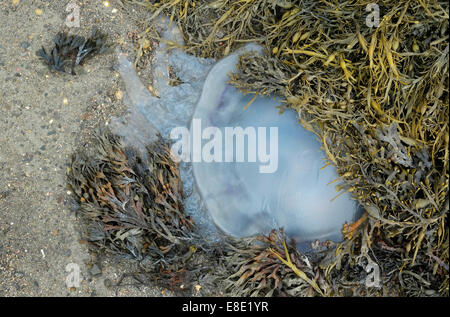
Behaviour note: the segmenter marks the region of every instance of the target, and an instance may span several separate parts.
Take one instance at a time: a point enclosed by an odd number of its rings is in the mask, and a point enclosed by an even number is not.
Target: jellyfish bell
[[[342,224],[354,221],[359,206],[351,197],[349,193],[339,194],[331,182],[338,178],[336,170],[333,166],[324,167],[326,158],[317,137],[299,124],[298,115],[293,109],[287,109],[282,114],[276,106],[282,102],[277,98],[248,95],[244,95],[228,83],[228,73],[234,71],[240,53],[245,50],[255,50],[258,46],[250,45],[216,63],[210,71],[206,79],[203,90],[194,112],[191,123],[191,136],[194,129],[194,122],[200,120],[204,127],[216,127],[223,133],[226,129],[239,127],[246,131],[277,128],[277,139],[271,138],[268,132],[263,138],[257,137],[257,152],[269,154],[273,148],[277,148],[277,168],[267,173],[261,173],[261,160],[247,160],[251,155],[250,146],[254,140],[249,132],[245,136],[244,161],[237,161],[236,156],[239,149],[234,142],[233,160],[228,162],[220,161],[193,161],[193,170],[196,184],[208,211],[216,225],[224,232],[233,236],[242,237],[266,232],[275,227],[281,227],[299,243],[318,239],[340,240]],[[225,145],[222,141],[222,153],[228,152]],[[202,140],[203,144],[210,140]]]

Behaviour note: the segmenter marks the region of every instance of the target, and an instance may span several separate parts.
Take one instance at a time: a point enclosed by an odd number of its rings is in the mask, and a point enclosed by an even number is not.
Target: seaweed
[[[183,199],[183,192],[176,165],[170,159],[168,145],[163,142],[148,148],[147,163],[143,160],[136,149],[123,147],[119,137],[107,132],[99,132],[95,140],[96,151],[95,155],[80,154],[74,155],[68,175],[68,181],[78,200],[82,214],[91,220],[88,227],[87,240],[96,245],[112,252],[130,256],[139,260],[143,259],[144,255],[152,257],[153,263],[163,262],[168,265],[168,254],[172,254],[176,248],[180,248],[193,239],[191,232],[193,227],[192,220],[184,214]]]
[[[86,38],[82,36],[75,35],[71,35],[66,32],[61,32],[57,34],[53,41],[55,46],[47,51],[43,46],[37,53],[37,56],[41,57],[49,67],[51,71],[64,72],[68,72],[69,66],[71,75],[76,75],[75,71],[75,67],[81,64],[86,60],[98,54],[102,54],[111,51],[113,45],[107,43],[108,36],[95,28],[90,37]]]
[[[215,273],[225,296],[315,296],[319,295],[324,296],[327,291],[323,282],[323,278],[305,255],[300,253],[294,243],[286,242],[284,230],[274,230],[267,236],[261,236],[239,239],[233,239],[229,238],[224,247],[225,251],[222,260],[226,269]]]

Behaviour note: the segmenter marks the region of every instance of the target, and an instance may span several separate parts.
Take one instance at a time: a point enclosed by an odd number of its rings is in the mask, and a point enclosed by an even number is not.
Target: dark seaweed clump
[[[93,137],[91,151],[78,151],[72,158],[71,166],[68,171],[68,184],[74,195],[74,199],[84,224],[83,237],[94,252],[101,254],[109,254],[121,259],[138,261],[143,271],[133,275],[141,281],[146,280],[153,281],[161,279],[160,285],[178,290],[180,285],[188,287],[189,283],[183,282],[184,278],[191,280],[196,270],[187,264],[194,254],[204,252],[198,245],[198,237],[194,231],[195,227],[192,220],[184,212],[183,189],[177,164],[171,160],[169,144],[159,137],[158,141],[147,146],[146,153],[141,153],[133,147],[124,145],[121,138],[107,131],[100,131]]]
[[[75,71],[75,67],[81,64],[86,60],[98,54],[109,52],[113,46],[107,43],[108,35],[96,29],[94,29],[91,36],[87,38],[77,35],[71,35],[66,32],[60,32],[54,39],[54,47],[47,51],[43,46],[36,54],[41,57],[49,67],[51,71],[65,72],[68,73],[70,69],[71,75],[76,75]]]

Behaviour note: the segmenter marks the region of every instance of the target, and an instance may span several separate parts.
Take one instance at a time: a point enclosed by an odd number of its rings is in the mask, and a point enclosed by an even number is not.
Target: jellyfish
[[[282,101],[276,96],[263,96],[245,95],[228,83],[228,74],[235,70],[239,55],[246,51],[253,51],[262,54],[262,48],[255,44],[248,44],[219,61],[194,57],[178,49],[167,50],[162,44],[156,52],[153,74],[158,97],[153,96],[141,83],[132,65],[123,54],[119,54],[119,70],[126,87],[126,101],[131,108],[127,121],[122,118],[112,120],[113,131],[123,136],[136,146],[142,146],[158,133],[167,138],[171,137],[171,131],[180,127],[188,131],[189,154],[185,160],[180,162],[180,167],[186,199],[186,210],[207,232],[206,236],[226,234],[236,237],[245,237],[262,233],[266,234],[272,229],[281,228],[298,243],[317,240],[342,240],[341,229],[344,223],[354,221],[360,211],[358,204],[349,193],[339,193],[332,182],[338,178],[336,168],[330,164],[325,167],[326,156],[316,135],[305,129],[299,122],[298,113],[291,109],[286,109],[281,113],[277,107]],[[167,28],[162,34],[168,40],[182,42],[181,37],[176,28]],[[173,87],[169,85],[168,64],[174,69],[182,84]]]

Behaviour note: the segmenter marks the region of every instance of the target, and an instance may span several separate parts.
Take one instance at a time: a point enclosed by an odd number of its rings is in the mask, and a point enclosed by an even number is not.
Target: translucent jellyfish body
[[[205,157],[195,159],[195,152],[200,150],[192,148],[193,170],[197,186],[209,213],[218,227],[230,235],[241,237],[265,232],[274,227],[283,227],[288,236],[293,237],[298,243],[318,239],[340,240],[342,224],[353,221],[359,206],[348,193],[338,195],[334,185],[328,184],[339,177],[333,165],[322,168],[325,163],[325,155],[315,135],[305,129],[299,124],[296,111],[286,110],[281,115],[276,107],[281,102],[273,98],[256,97],[248,108],[244,109],[254,96],[241,94],[237,89],[227,83],[227,74],[235,69],[238,58],[237,52],[216,63],[207,76],[200,99],[196,106],[191,124],[191,142],[194,146],[199,134],[199,122],[204,137],[201,149],[205,152],[205,147],[213,153],[221,145],[220,154],[216,156],[217,161],[205,162]],[[238,128],[232,139],[227,139],[227,131]],[[238,145],[238,139],[244,137],[244,147]],[[212,141],[217,147],[208,146]],[[253,49],[250,45],[245,49]],[[278,153],[272,153],[277,149]]]
[[[245,111],[244,108],[254,96],[242,94],[227,83],[227,74],[234,70],[239,54],[246,50],[262,50],[258,46],[250,44],[214,64],[212,60],[200,59],[186,54],[178,49],[168,51],[162,46],[156,52],[156,60],[153,67],[154,84],[158,97],[153,96],[141,83],[132,65],[123,54],[119,55],[119,69],[127,90],[125,101],[130,105],[128,117],[111,121],[113,131],[124,137],[125,141],[139,147],[151,141],[157,131],[164,137],[168,137],[175,127],[190,128],[191,161],[179,163],[184,186],[186,210],[190,213],[203,232],[206,238],[217,239],[217,231],[212,223],[229,235],[241,237],[267,232],[273,228],[283,228],[289,237],[293,238],[299,243],[320,239],[342,240],[340,231],[344,223],[354,221],[359,207],[348,193],[340,195],[330,183],[338,177],[335,168],[331,166],[322,169],[325,156],[315,135],[305,130],[298,122],[297,114],[292,110],[286,110],[281,115],[276,107],[280,102],[273,98],[257,97]],[[231,128],[254,129],[256,141],[252,148],[256,160],[252,159],[249,139],[245,135],[243,162],[237,162],[242,154],[235,149],[226,163],[225,155],[226,149],[224,137],[226,127]],[[194,129],[194,122],[200,125],[200,152],[212,138],[201,138],[206,128],[212,127],[208,131],[221,131],[222,135],[222,156],[222,162],[206,162],[193,146],[199,139]],[[169,64],[183,83],[174,87],[168,85],[169,80],[168,69]],[[168,30],[163,36],[172,40],[180,37],[178,33]],[[276,167],[274,171],[275,157],[270,149],[277,143]],[[272,157],[258,154],[258,150],[272,154]],[[276,140],[271,140],[275,133],[269,128],[277,128]],[[265,127],[265,138],[258,134]]]

